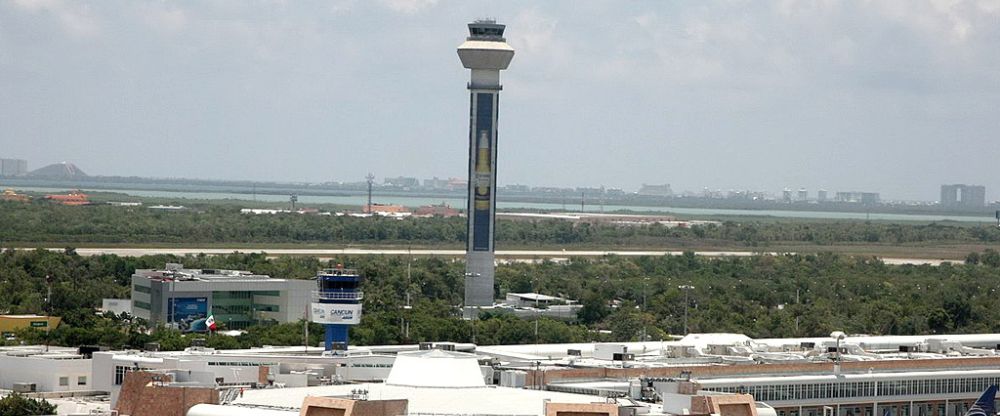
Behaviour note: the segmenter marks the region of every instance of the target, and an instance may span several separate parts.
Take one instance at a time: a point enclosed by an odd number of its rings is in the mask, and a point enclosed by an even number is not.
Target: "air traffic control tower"
[[[468,25],[470,36],[458,48],[458,54],[464,67],[471,70],[471,79],[468,84],[470,102],[468,207],[467,211],[468,229],[465,282],[465,316],[473,319],[477,314],[475,307],[492,306],[494,298],[494,235],[496,200],[497,125],[500,85],[500,71],[507,69],[515,51],[508,45],[503,37],[505,26],[493,20],[478,20]]]

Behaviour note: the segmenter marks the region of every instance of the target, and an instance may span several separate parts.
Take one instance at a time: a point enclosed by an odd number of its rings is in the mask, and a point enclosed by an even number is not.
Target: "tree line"
[[[219,243],[261,244],[300,243],[363,244],[385,243],[415,245],[462,246],[466,238],[466,224],[464,218],[408,218],[403,220],[296,214],[256,215],[241,214],[238,207],[229,205],[205,205],[182,211],[153,210],[142,207],[97,206],[71,207],[47,204],[43,200],[28,204],[0,201],[0,242],[33,244],[48,243],[68,244],[85,243],[139,244],[146,243],[202,244]],[[789,242],[820,245],[837,244],[859,244],[991,243],[1000,242],[1000,229],[991,225],[947,223],[909,224],[854,221],[826,221],[746,219],[692,227],[671,227],[658,223],[628,226],[608,223],[573,222],[561,220],[514,220],[500,219],[496,228],[497,245],[508,248],[553,245],[616,247],[684,247],[696,245],[764,246]]]
[[[498,266],[495,293],[498,298],[508,292],[539,292],[578,300],[583,307],[574,321],[539,320],[537,335],[534,322],[498,313],[484,313],[478,321],[461,320],[458,307],[463,297],[464,263],[441,257],[351,256],[325,261],[308,257],[269,258],[263,254],[119,257],[112,255],[85,257],[68,250],[60,252],[41,250],[4,250],[0,258],[0,313],[50,313],[63,317],[65,324],[49,333],[29,328],[18,333],[18,341],[73,346],[95,344],[118,348],[141,348],[146,342],[160,342],[163,349],[183,349],[196,337],[127,316],[99,315],[94,311],[104,297],[128,297],[129,278],[136,268],[161,268],[167,262],[184,263],[186,267],[245,269],[279,278],[310,279],[318,269],[341,263],[358,269],[364,276],[364,315],[361,324],[352,328],[352,342],[359,345],[449,341],[485,344],[657,340],[684,333],[685,313],[689,332],[734,332],[756,337],[825,336],[836,329],[853,334],[889,335],[1000,332],[1000,254],[993,250],[970,254],[966,262],[938,266],[888,265],[874,258],[822,254],[707,258],[688,253],[674,256],[572,258],[562,262],[515,263]],[[303,345],[303,322],[255,326],[239,337],[208,336],[208,346],[231,348],[267,345]],[[311,326],[309,345],[319,344],[323,328]],[[51,304],[44,298],[51,283]]]

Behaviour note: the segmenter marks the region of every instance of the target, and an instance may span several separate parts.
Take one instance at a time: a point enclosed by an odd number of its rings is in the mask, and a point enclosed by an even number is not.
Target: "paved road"
[[[404,255],[409,254],[417,256],[450,256],[459,257],[465,254],[465,250],[427,249],[414,250],[398,249],[364,249],[356,248],[334,249],[258,249],[234,248],[77,248],[76,253],[86,256],[108,254],[123,256],[138,256],[160,254],[185,255],[202,253],[212,255],[229,254],[236,251],[248,253],[266,253],[270,256],[298,255],[303,256],[328,257],[347,255]],[[571,257],[596,257],[608,255],[629,256],[647,256],[680,255],[684,251],[628,250],[500,250],[496,252],[497,258],[522,259],[540,258],[563,259]],[[908,264],[927,264],[937,266],[944,262],[955,262],[955,260],[937,259],[894,258],[883,258],[884,263],[897,265]],[[719,257],[732,256],[743,257],[761,254],[774,255],[783,254],[774,252],[726,251],[697,251],[696,255],[708,257]],[[63,248],[51,248],[55,251],[61,251]]]

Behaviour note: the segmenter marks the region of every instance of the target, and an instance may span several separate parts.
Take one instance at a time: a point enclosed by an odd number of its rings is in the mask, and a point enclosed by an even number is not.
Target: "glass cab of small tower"
[[[505,41],[503,36],[505,25],[495,23],[494,21],[478,21],[468,24],[470,35],[466,40]]]

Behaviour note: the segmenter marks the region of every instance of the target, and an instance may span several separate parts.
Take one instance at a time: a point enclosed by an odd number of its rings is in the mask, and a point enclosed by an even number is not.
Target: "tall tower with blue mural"
[[[356,270],[343,268],[339,264],[337,268],[325,269],[316,274],[317,289],[314,293],[313,300],[310,306],[310,321],[325,325],[325,350],[346,350],[349,343],[349,330],[350,326],[359,324],[361,318],[363,293],[360,289],[361,277]]]
[[[494,256],[494,235],[496,200],[497,129],[500,82],[500,71],[507,69],[515,51],[506,42],[504,35],[505,25],[499,24],[494,20],[478,20],[468,24],[469,36],[458,48],[458,54],[464,67],[471,70],[471,78],[468,87],[470,94],[469,167],[467,220],[468,232],[465,281],[465,317],[476,317],[475,307],[493,306],[495,261]]]

